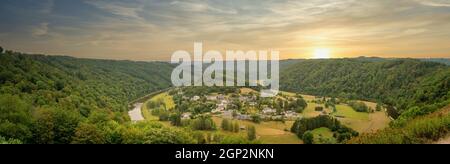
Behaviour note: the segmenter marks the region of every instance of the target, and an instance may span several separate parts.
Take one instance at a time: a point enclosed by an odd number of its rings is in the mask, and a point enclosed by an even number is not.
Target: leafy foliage
[[[391,127],[380,131],[376,133],[372,133],[364,134],[358,137],[352,139],[347,143],[360,144],[416,144],[429,143],[437,140],[445,136],[450,130],[450,121],[449,108],[443,110],[426,116],[422,116],[412,120],[408,121],[404,126],[400,127]]]
[[[282,68],[282,72],[280,75],[281,89],[315,95],[367,100],[383,103],[393,107],[389,114],[395,118],[400,114],[414,107],[421,108],[426,105],[436,104],[437,109],[444,106],[449,103],[450,95],[450,67],[443,64],[432,62],[428,62],[412,59],[367,60],[363,59],[331,59],[329,60],[303,60],[293,64],[289,64],[286,68]]]
[[[195,143],[191,135],[184,131],[163,127],[159,125],[130,125],[127,113],[128,103],[150,92],[170,87],[170,73],[173,66],[167,63],[157,62],[142,62],[80,59],[58,56],[29,55],[9,51],[0,54],[0,114],[0,136],[2,136],[2,142],[17,141],[25,143],[52,144],[65,144],[70,143],[83,144],[122,143]]]
[[[305,136],[305,134],[309,132],[310,134],[310,131],[318,128],[325,127],[330,129],[334,132],[334,136],[337,138],[338,142],[342,142],[351,138],[351,137],[358,136],[357,132],[343,125],[336,119],[330,116],[326,115],[322,115],[312,118],[308,118],[300,119],[296,120],[291,128],[291,132],[295,133],[300,138],[304,138],[304,137],[308,138],[311,136]]]

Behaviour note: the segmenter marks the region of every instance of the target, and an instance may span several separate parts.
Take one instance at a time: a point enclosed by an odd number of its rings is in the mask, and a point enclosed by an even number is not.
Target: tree
[[[51,110],[49,109],[38,109],[35,115],[35,119],[33,129],[34,138],[33,142],[39,144],[53,144],[55,136],[54,131],[55,126],[54,123],[54,116]]]
[[[181,114],[179,113],[172,113],[174,114],[170,114],[169,119],[172,125],[175,126],[180,126],[182,125],[181,120]]]
[[[302,139],[305,145],[306,144],[313,144],[314,142],[314,136],[311,131],[308,131],[304,133]]]
[[[240,127],[238,122],[234,122],[233,125],[233,132],[238,133],[240,131]]]
[[[3,47],[0,46],[0,53],[3,53],[4,50]]]
[[[323,111],[325,109],[321,106],[316,106],[315,109],[315,111]]]
[[[75,133],[75,131],[82,119],[80,114],[74,111],[68,110],[57,109],[55,110],[54,111],[54,133],[55,137],[54,139],[56,144],[66,144],[71,143],[72,138]]]
[[[351,101],[347,104],[351,107],[357,112],[368,112],[366,113],[370,112],[370,109],[365,103],[357,101]]]
[[[172,121],[173,118],[173,120],[174,121],[179,121],[175,119],[175,116],[172,116],[169,112],[164,110],[156,109],[152,110],[152,114],[153,112],[154,111],[161,111],[157,113],[160,115],[159,116],[159,121],[170,121],[168,120]],[[174,122],[176,124],[178,122]],[[171,116],[173,117],[172,119]]]
[[[215,130],[216,128],[216,126],[214,122],[210,116],[208,115],[201,115],[199,116],[191,122],[191,125],[194,130]]]
[[[247,132],[248,140],[252,141],[256,139],[256,129],[253,125],[249,125],[248,128]]]
[[[78,125],[81,120],[81,117],[79,113],[67,110],[55,109],[45,109],[41,108],[36,110],[35,116],[35,120],[33,124],[33,142],[40,144],[67,144],[71,143],[72,138]]]
[[[22,141],[15,139],[7,139],[1,136],[0,137],[0,145],[3,144],[22,144]]]
[[[221,125],[222,130],[227,131],[229,131],[229,127],[230,121],[227,119],[223,119]]]
[[[254,115],[251,115],[251,118],[252,122],[256,123],[260,123],[262,120],[260,116],[256,114],[252,114]]]
[[[0,95],[0,135],[8,139],[12,138],[14,139],[18,139],[22,141],[26,141],[32,137],[31,131],[29,127],[30,127],[32,123],[30,111],[31,111],[30,106],[27,104],[17,96],[5,95]]]
[[[92,124],[86,123],[82,123],[76,128],[75,135],[72,142],[74,144],[102,144],[106,143],[105,140],[103,132],[94,125]]]
[[[376,107],[376,111],[381,111],[382,109],[382,104],[381,103],[377,103]]]

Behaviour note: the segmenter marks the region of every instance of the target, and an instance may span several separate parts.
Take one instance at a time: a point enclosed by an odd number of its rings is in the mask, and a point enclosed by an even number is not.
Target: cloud
[[[44,36],[48,34],[49,30],[48,25],[50,24],[48,23],[42,23],[38,25],[33,28],[31,34],[32,32],[32,36],[37,37]]]
[[[206,49],[224,50],[229,49],[280,49],[282,54],[295,54],[301,57],[316,46],[336,48],[339,53],[353,55],[365,50],[364,54],[395,54],[400,52],[395,48],[403,48],[402,54],[423,52],[427,44],[443,54],[450,52],[448,42],[450,35],[450,10],[446,10],[449,1],[425,0],[263,0],[182,0],[104,0],[56,1],[50,0],[45,5],[35,2],[38,7],[19,1],[12,1],[0,7],[0,17],[6,24],[0,27],[0,32],[9,35],[0,35],[0,41],[8,40],[8,45],[30,51],[38,50],[84,57],[131,59],[142,60],[155,58],[162,59],[169,59],[172,52],[179,49],[190,50],[194,41],[203,41]],[[51,46],[51,50],[42,48]],[[403,46],[407,44],[418,46]]]
[[[118,16],[120,16],[130,18],[141,19],[141,18],[138,13],[142,11],[142,7],[138,5],[133,5],[133,3],[128,3],[128,4],[120,2],[112,1],[92,0],[88,0],[90,1],[85,1],[85,3],[92,5],[102,10],[109,12]]]
[[[178,7],[177,10],[182,10],[194,12],[212,12],[218,14],[235,14],[239,13],[235,10],[233,9],[223,9],[219,8],[207,3],[198,3],[187,1],[172,1],[170,4]]]
[[[435,7],[450,7],[450,0],[415,0],[417,1],[423,5]]]

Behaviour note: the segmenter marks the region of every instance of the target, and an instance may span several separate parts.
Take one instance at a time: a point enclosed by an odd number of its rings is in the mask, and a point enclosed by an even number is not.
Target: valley
[[[445,142],[448,135],[448,114],[446,106],[450,103],[450,66],[434,62],[412,59],[368,59],[364,58],[301,60],[280,60],[280,86],[284,92],[280,92],[276,97],[266,98],[258,96],[259,87],[238,88],[234,87],[211,87],[173,88],[170,82],[170,75],[175,65],[165,62],[145,62],[87,59],[59,56],[33,55],[10,51],[0,52],[0,143],[50,144],[235,144],[239,144],[364,143],[432,143]]]
[[[364,101],[363,103],[373,110],[371,113],[361,112],[357,112],[347,104],[341,103],[332,107],[326,105],[321,101],[332,98],[326,98],[309,95],[298,95],[294,93],[286,92],[281,92],[278,96],[267,100],[271,101],[292,99],[298,96],[305,100],[307,106],[299,113],[291,111],[282,111],[277,114],[277,109],[272,109],[273,105],[262,105],[264,102],[256,99],[257,92],[250,88],[238,88],[237,91],[230,94],[225,94],[218,92],[212,92],[207,94],[197,95],[192,95],[192,97],[184,97],[184,101],[198,101],[205,104],[210,103],[215,103],[215,106],[211,106],[205,111],[194,114],[189,108],[194,108],[194,106],[188,106],[188,111],[179,114],[180,120],[185,121],[191,121],[199,115],[209,115],[217,128],[210,130],[199,130],[205,133],[217,133],[225,135],[245,138],[246,134],[246,128],[251,126],[255,127],[257,139],[261,142],[267,144],[299,144],[304,142],[300,138],[290,131],[293,124],[296,119],[316,117],[322,115],[329,115],[337,118],[342,124],[351,128],[360,133],[368,133],[375,132],[388,126],[391,120],[387,115],[384,109],[375,112],[376,103]],[[161,123],[169,127],[175,127],[193,129],[188,125],[175,126],[170,120],[165,120],[161,121],[161,115],[151,113],[153,109],[160,108],[156,110],[166,109],[170,112],[176,110],[176,106],[172,94],[176,92],[170,89],[169,91],[157,94],[144,102],[141,109],[144,116],[147,121],[152,121]],[[225,130],[221,127],[225,119],[229,120],[239,125],[239,131],[233,133]],[[320,128],[312,131],[317,134],[317,138],[324,136],[333,140],[333,133],[327,132],[327,129]],[[320,111],[316,111],[316,107],[324,107],[328,107]],[[259,116],[260,121],[255,121],[253,117]],[[150,107],[153,103],[158,103],[161,105]],[[179,94],[184,89],[175,89]],[[244,110],[235,108],[235,106],[241,106]],[[238,101],[233,101],[233,97]],[[289,102],[285,102],[287,107]],[[197,90],[189,88],[188,90]]]

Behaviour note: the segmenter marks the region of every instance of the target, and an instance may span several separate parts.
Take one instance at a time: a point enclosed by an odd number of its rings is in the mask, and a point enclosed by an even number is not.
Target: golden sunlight
[[[331,57],[330,49],[326,48],[316,48],[314,51],[313,58],[316,59],[327,59]]]

